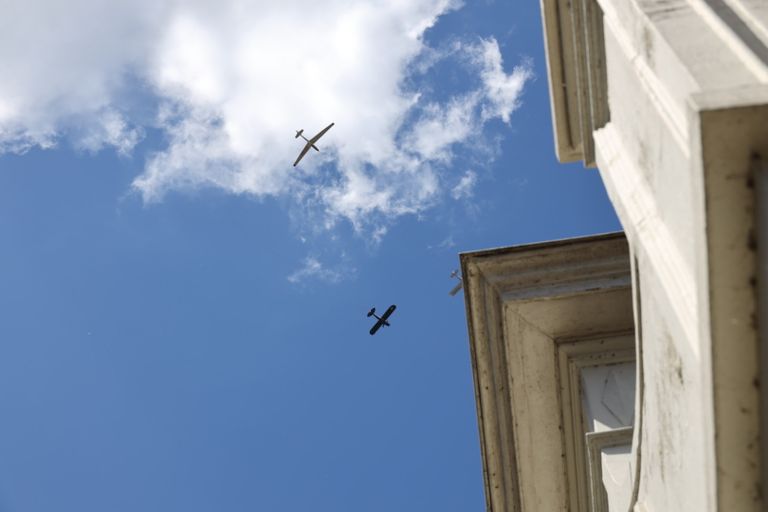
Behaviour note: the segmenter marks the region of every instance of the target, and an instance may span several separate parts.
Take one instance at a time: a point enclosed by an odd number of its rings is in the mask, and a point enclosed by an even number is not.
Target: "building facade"
[[[541,0],[557,156],[562,161],[580,161],[598,169],[625,233],[461,255],[489,511],[759,511],[765,509],[766,428],[768,363],[765,332],[768,328],[768,259],[763,254],[768,243],[768,4],[767,0]]]

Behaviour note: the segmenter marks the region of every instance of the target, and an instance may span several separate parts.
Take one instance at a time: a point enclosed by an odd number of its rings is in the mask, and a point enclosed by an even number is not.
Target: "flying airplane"
[[[369,331],[370,335],[374,335],[381,327],[382,325],[387,326],[391,326],[387,320],[396,309],[396,305],[392,304],[381,317],[375,314],[375,307],[370,310],[367,315],[369,317],[374,316],[378,320],[374,326]]]
[[[314,144],[336,123],[332,123],[326,127],[313,137],[310,140],[303,136],[303,129],[297,130],[295,138],[299,138],[300,137],[307,142],[293,165],[295,167],[308,151],[311,147],[317,151],[319,151],[318,147]]]
[[[449,293],[450,296],[454,296],[461,290],[463,286],[463,282],[458,274],[458,270],[453,270],[455,271],[451,272],[450,277],[459,279],[459,282]]]

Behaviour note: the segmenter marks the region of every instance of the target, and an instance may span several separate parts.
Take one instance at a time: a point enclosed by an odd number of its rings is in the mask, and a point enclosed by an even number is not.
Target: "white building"
[[[462,262],[489,510],[500,511],[739,511],[765,511],[764,501],[768,437],[768,393],[760,393],[761,381],[768,385],[768,299],[758,300],[768,288],[768,202],[768,66],[768,0],[542,0],[556,151],[561,162],[579,160],[598,169],[627,236],[611,235],[465,254]]]

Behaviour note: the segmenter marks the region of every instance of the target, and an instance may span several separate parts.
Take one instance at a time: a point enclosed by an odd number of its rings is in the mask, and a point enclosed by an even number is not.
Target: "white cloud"
[[[525,84],[533,75],[530,64],[526,62],[522,65],[514,67],[512,73],[508,75],[503,70],[501,53],[497,41],[492,39],[482,41],[474,50],[474,59],[482,68],[481,77],[488,102],[483,109],[483,117],[487,118],[500,117],[505,123],[509,123],[511,114],[519,105],[519,99]]]
[[[151,46],[162,27],[163,9],[150,2],[105,2],[98,0],[75,0],[64,2],[33,0],[11,0],[0,4],[0,60],[3,70],[0,76],[0,148],[6,151],[22,151],[34,145],[50,147],[62,132],[88,124],[100,126],[106,113],[117,110],[110,107],[119,101],[126,75],[152,50]],[[124,148],[127,141],[123,136],[112,140],[106,132],[100,144],[118,143],[118,148]]]
[[[75,143],[78,147],[95,153],[106,146],[111,146],[122,155],[127,155],[143,137],[143,130],[139,127],[131,127],[120,113],[109,109],[105,109],[84,125],[84,130],[80,137],[75,138]]]
[[[323,265],[317,258],[310,256],[305,259],[302,266],[287,277],[288,282],[296,284],[306,281],[308,279],[316,279],[330,283],[337,283],[348,277],[350,273],[354,273],[354,270],[350,270],[346,273],[339,269],[331,269]]]
[[[477,106],[482,98],[478,90],[460,97],[454,98],[445,105],[431,103],[425,107],[423,115],[414,125],[411,130],[411,135],[406,143],[408,149],[417,153],[422,159],[449,162],[452,155],[450,151],[452,145],[463,141],[471,135],[476,134],[480,128],[475,118]]]
[[[477,175],[473,170],[468,170],[461,178],[455,187],[451,191],[451,196],[456,200],[473,196],[475,186],[477,181]]]
[[[426,249],[450,249],[456,246],[453,235],[449,233],[449,235],[437,244],[435,245],[428,245]]]
[[[496,117],[508,122],[531,71],[524,65],[505,75],[497,42],[493,38],[461,46],[457,51],[469,56],[456,64],[470,66],[482,83],[440,103],[428,100],[414,84],[405,85],[409,66],[419,62],[434,63],[422,36],[445,13],[459,6],[457,0],[417,0],[380,2],[345,0],[271,2],[267,0],[129,1],[73,0],[64,3],[40,0],[13,0],[0,6],[0,152],[22,152],[36,145],[47,148],[64,138],[79,148],[95,152],[107,146],[128,155],[141,139],[145,128],[158,128],[167,135],[167,147],[148,157],[145,169],[132,185],[145,201],[160,201],[168,192],[213,187],[235,194],[287,196],[303,205],[327,229],[343,219],[377,239],[384,235],[388,221],[401,215],[422,212],[438,201],[443,184],[453,181],[449,167],[456,147],[480,136],[485,122]],[[301,146],[292,136],[299,127],[312,134],[333,120],[337,124],[318,144],[322,152],[308,155],[297,169],[291,166]],[[140,95],[149,96],[158,107],[157,116],[148,121],[136,104]]]

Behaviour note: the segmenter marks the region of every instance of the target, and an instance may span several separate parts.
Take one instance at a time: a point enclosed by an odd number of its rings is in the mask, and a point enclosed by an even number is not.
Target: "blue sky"
[[[618,230],[618,224],[596,171],[555,162],[540,17],[536,2],[329,2],[313,21],[304,16],[302,2],[284,2],[252,13],[237,3],[117,4],[108,9],[94,0],[73,1],[64,14],[42,1],[12,3],[14,24],[0,35],[0,58],[8,72],[0,82],[0,417],[0,512],[74,511],[463,511],[484,509],[481,461],[462,295],[448,297],[458,252]],[[297,169],[290,167],[300,147],[292,130],[315,131],[331,121],[338,123]],[[384,308],[398,304],[391,326],[370,337],[369,307]]]

